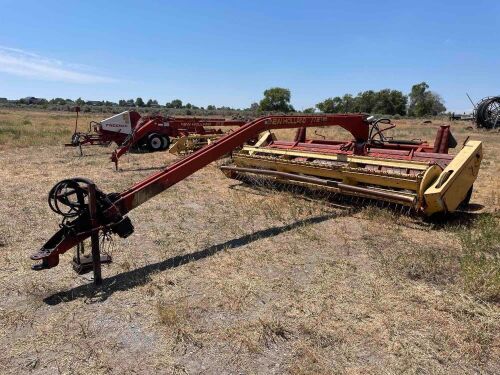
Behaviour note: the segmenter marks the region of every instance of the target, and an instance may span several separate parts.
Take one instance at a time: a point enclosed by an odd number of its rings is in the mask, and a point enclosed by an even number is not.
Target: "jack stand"
[[[76,255],[73,260],[73,269],[79,274],[86,273],[93,269],[94,277],[94,285],[98,286],[102,284],[101,263],[110,263],[112,260],[109,255],[100,255],[99,232],[99,226],[96,219],[96,189],[95,184],[90,184],[88,187],[88,204],[92,235],[91,233],[91,254],[85,255],[82,254],[84,249],[82,244],[77,246]]]
[[[73,259],[73,269],[76,273],[80,275],[93,271],[93,261],[92,254],[84,254],[84,244],[83,242],[77,245],[76,253]],[[100,254],[100,263],[111,263],[112,261],[111,256],[104,254]]]
[[[101,267],[101,259],[99,243],[99,229],[97,224],[96,215],[96,188],[95,184],[90,184],[88,187],[89,192],[88,198],[89,212],[92,231],[91,238],[91,250],[93,267],[94,279],[94,285],[98,286],[102,284]]]

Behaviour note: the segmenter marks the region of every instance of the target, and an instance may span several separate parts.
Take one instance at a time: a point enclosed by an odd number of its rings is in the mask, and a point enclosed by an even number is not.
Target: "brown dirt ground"
[[[59,219],[47,208],[46,193],[60,179],[79,175],[91,178],[106,192],[119,191],[176,158],[168,153],[126,155],[121,162],[122,170],[116,173],[108,159],[111,148],[86,148],[84,157],[78,157],[76,150],[55,144],[58,135],[44,142],[21,138],[0,143],[0,292],[0,373],[72,374],[131,373],[200,374],[367,374],[424,374],[477,373],[494,374],[500,372],[499,305],[482,301],[461,286],[459,257],[462,251],[458,231],[468,230],[466,222],[499,210],[500,134],[466,129],[467,124],[458,123],[453,126],[460,143],[468,136],[485,141],[485,158],[472,200],[478,210],[442,224],[404,216],[384,209],[320,202],[286,193],[255,189],[225,178],[214,163],[130,213],[136,232],[127,239],[116,239],[110,249],[115,262],[104,267],[105,285],[97,291],[91,286],[91,274],[77,276],[70,267],[71,253],[63,255],[59,267],[41,272],[32,272],[29,257],[56,231]],[[66,114],[0,112],[0,122],[28,117],[33,127],[71,129],[73,120]],[[439,121],[424,126],[418,121],[399,121],[399,136],[433,138]],[[422,253],[435,257],[428,263],[422,262]]]

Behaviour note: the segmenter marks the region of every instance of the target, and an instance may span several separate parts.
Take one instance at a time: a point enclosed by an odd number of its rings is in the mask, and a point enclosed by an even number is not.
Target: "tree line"
[[[388,115],[415,116],[419,117],[424,116],[441,114],[447,110],[440,95],[429,90],[429,86],[426,81],[412,86],[411,91],[407,96],[398,90],[386,89],[378,91],[371,90],[360,92],[355,96],[348,94],[328,98],[323,101],[316,104],[315,108],[307,108],[302,112],[309,113],[313,113],[317,110],[324,113],[372,113]],[[264,97],[257,106],[262,111],[294,112],[294,108],[290,105],[291,93],[288,89],[276,87],[264,91]]]
[[[24,98],[17,101],[8,101],[4,98],[0,98],[0,105],[5,102],[13,102],[23,104],[48,106],[78,106],[83,107],[85,111],[91,111],[92,107],[110,108],[117,107],[128,108],[132,107],[143,108],[164,108],[168,110],[184,110],[185,114],[209,112],[232,112],[244,111],[258,114],[264,112],[274,112],[289,113],[293,112],[312,113],[318,112],[325,113],[368,113],[386,115],[415,116],[419,117],[440,114],[446,111],[443,100],[439,94],[429,90],[429,86],[425,81],[412,86],[410,93],[406,96],[402,91],[390,89],[383,89],[378,91],[370,90],[360,92],[355,96],[348,93],[341,96],[330,97],[318,103],[313,107],[298,111],[291,105],[291,92],[288,88],[275,87],[265,90],[262,98],[259,102],[252,103],[249,108],[241,109],[234,109],[226,106],[218,107],[209,104],[206,108],[183,102],[180,98],[166,102],[162,107],[156,99],[144,100],[140,97],[133,99],[120,99],[117,103],[109,101],[86,101],[81,98],[75,100],[60,98],[54,98],[50,100],[31,97]]]

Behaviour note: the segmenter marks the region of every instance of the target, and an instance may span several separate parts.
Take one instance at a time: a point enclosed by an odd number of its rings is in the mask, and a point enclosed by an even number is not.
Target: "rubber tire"
[[[170,143],[170,138],[167,136],[162,135],[161,137],[162,141],[162,146],[161,151],[169,149]]]
[[[473,186],[471,186],[471,187],[468,191],[466,196],[463,201],[459,204],[458,208],[461,210],[466,210],[469,205],[473,190]]]
[[[153,134],[148,135],[147,141],[147,145],[150,152],[154,152],[162,150],[163,143],[162,139],[160,135],[155,133],[151,133]]]

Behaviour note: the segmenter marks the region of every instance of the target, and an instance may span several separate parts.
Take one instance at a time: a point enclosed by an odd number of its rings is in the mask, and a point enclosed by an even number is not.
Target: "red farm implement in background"
[[[75,268],[81,269],[83,242],[91,237],[92,256],[86,256],[94,270],[94,282],[99,285],[101,259],[99,247],[100,238],[107,238],[113,233],[124,239],[133,233],[134,228],[127,213],[224,155],[231,154],[230,163],[220,168],[228,177],[243,180],[248,176],[269,179],[275,182],[301,186],[308,189],[321,189],[332,193],[364,200],[375,200],[406,207],[413,212],[428,215],[451,212],[469,200],[482,158],[482,144],[478,141],[467,140],[456,155],[448,155],[448,147],[455,145],[449,127],[440,127],[433,146],[423,141],[397,141],[384,135],[384,130],[379,127],[382,122],[361,114],[343,115],[269,116],[251,121],[119,193],[103,193],[93,182],[83,178],[73,178],[60,181],[49,191],[49,204],[52,210],[63,217],[60,229],[30,258],[41,262],[33,266],[37,271],[58,266],[60,255],[76,246]],[[345,141],[307,140],[306,128],[323,127],[339,126],[351,133],[352,139]],[[270,130],[299,128],[293,142],[278,142]],[[243,145],[260,135],[255,145]]]
[[[65,146],[79,147],[89,145],[109,146],[113,142],[119,146],[117,158],[127,151],[136,148],[154,152],[168,149],[172,139],[190,135],[219,135],[224,133],[220,127],[231,126],[242,126],[246,121],[236,120],[227,120],[219,118],[175,117],[166,117],[158,115],[141,117],[137,111],[126,111],[97,122],[91,120],[88,132],[77,132],[77,122],[71,142]],[[77,121],[79,108],[77,106]]]
[[[244,125],[246,122],[242,120],[228,120],[217,118],[171,118],[160,116],[149,116],[140,119],[132,129],[131,133],[120,143],[118,148],[112,154],[111,159],[118,169],[118,159],[127,152],[132,149],[145,148],[151,152],[160,151],[168,149],[171,143],[171,139],[188,138],[197,140],[198,148],[207,144],[209,140],[213,140],[225,134],[221,127],[235,127]]]
[[[113,142],[120,145],[134,129],[141,117],[136,111],[126,111],[103,120],[99,122],[93,121],[90,122],[88,132],[78,132],[78,115],[80,108],[76,106],[75,110],[77,114],[75,126],[75,130],[71,138],[71,142],[64,145],[67,146],[79,147],[89,145],[109,146]]]

